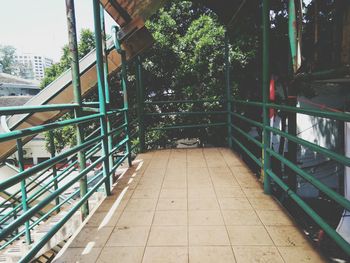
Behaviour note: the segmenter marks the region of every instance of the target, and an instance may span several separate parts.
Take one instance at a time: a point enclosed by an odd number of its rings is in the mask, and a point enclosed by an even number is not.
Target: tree
[[[0,63],[2,66],[2,71],[5,73],[10,74],[14,74],[16,69],[16,65],[15,56],[16,49],[12,46],[8,45],[0,45]]]
[[[78,45],[79,57],[80,58],[84,57],[87,54],[93,49],[95,48],[95,42],[94,35],[92,31],[88,29],[82,29],[80,33],[80,40]]]
[[[54,64],[50,67],[45,70],[45,76],[41,82],[41,88],[44,88],[50,84],[54,81],[64,72],[70,68],[71,61],[68,44],[62,48],[62,55],[59,62]],[[76,144],[75,127],[73,126],[67,126],[65,127],[54,131],[54,140],[57,153],[61,151],[66,147],[71,147]],[[89,29],[82,29],[78,43],[79,58],[83,57],[93,49],[95,48],[94,35]],[[60,118],[60,120],[65,120],[69,119],[74,118],[73,113],[67,113]],[[47,150],[49,146],[49,136],[47,132],[45,135],[46,145]]]
[[[19,62],[16,66],[16,72],[15,74],[20,77],[26,79],[34,79],[34,74],[33,67],[31,63],[26,64],[20,63]]]
[[[225,94],[224,41],[225,29],[214,12],[197,2],[185,1],[174,1],[169,3],[162,8],[145,24],[152,34],[155,40],[153,47],[143,55],[144,79],[147,100],[193,100],[206,98],[211,99],[223,99]],[[257,40],[255,29],[250,31],[246,30],[244,35],[236,39],[230,55],[235,72],[235,76],[242,76],[237,78],[232,86],[237,87],[237,82],[242,80],[248,74],[246,69],[253,69],[254,76],[248,79],[255,79],[255,67],[257,51]],[[152,147],[164,147],[174,143],[174,139],[181,138],[195,138],[200,137],[201,141],[216,144],[223,144],[225,140],[225,129],[211,128],[205,130],[192,129],[149,132],[147,144]],[[218,122],[225,121],[223,116],[165,116],[161,118],[147,118],[148,127],[158,127],[166,125],[184,125],[188,124]],[[149,112],[196,111],[224,110],[222,105],[218,103],[199,103],[195,104],[179,104],[151,105],[147,106]],[[135,89],[130,87],[128,91],[130,101],[132,98],[131,92]]]
[[[44,88],[55,80],[64,72],[70,68],[71,61],[69,51],[68,45],[62,46],[62,55],[59,62],[54,64],[50,67],[45,70],[45,76],[41,82],[41,88]],[[84,57],[88,53],[95,48],[94,34],[91,30],[87,29],[82,29],[80,35],[78,43],[78,47],[79,57],[80,58]]]

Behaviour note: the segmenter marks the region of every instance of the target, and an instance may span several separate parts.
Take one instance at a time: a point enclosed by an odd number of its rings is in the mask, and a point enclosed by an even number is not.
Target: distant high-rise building
[[[34,79],[40,81],[44,78],[45,70],[45,69],[49,67],[53,64],[53,60],[44,56],[36,54],[28,53],[24,53],[22,54],[16,54],[15,57],[16,62],[21,66],[25,67],[27,71],[32,71]]]

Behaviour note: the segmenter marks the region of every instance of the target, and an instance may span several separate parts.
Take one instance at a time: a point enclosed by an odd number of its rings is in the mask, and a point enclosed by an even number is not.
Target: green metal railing
[[[95,32],[98,102],[84,102],[81,94],[74,5],[74,0],[66,0],[67,19],[69,36],[69,49],[71,58],[72,80],[74,95],[74,103],[23,107],[10,107],[0,108],[2,115],[31,114],[38,112],[60,111],[67,112],[72,111],[75,118],[57,121],[19,130],[14,130],[0,135],[0,142],[17,141],[18,174],[0,182],[0,190],[6,198],[0,204],[0,249],[4,249],[15,241],[24,237],[27,244],[32,244],[27,254],[19,262],[28,262],[35,257],[40,250],[80,208],[83,220],[89,213],[89,198],[103,186],[106,196],[110,194],[112,180],[116,170],[126,158],[131,166],[131,157],[126,79],[126,62],[125,54],[117,37],[115,37],[115,45],[122,58],[122,68],[121,73],[123,81],[121,85],[124,101],[121,109],[111,109],[110,104],[111,98],[109,93],[107,55],[103,11],[98,0],[93,0],[94,22]],[[51,158],[29,168],[24,167],[23,141],[48,131],[49,147]],[[76,145],[60,153],[56,151],[54,140],[54,131],[69,126],[75,127]],[[33,240],[32,231],[42,223],[62,210],[67,212],[40,240]],[[88,135],[86,131],[96,126],[96,122],[100,122],[100,126]],[[64,195],[68,189],[73,189],[69,195]],[[7,192],[15,187],[20,190]]]
[[[20,261],[29,262],[80,208],[83,220],[89,213],[89,198],[102,187],[106,195],[110,194],[113,176],[118,168],[126,159],[131,166],[131,153],[138,146],[141,152],[147,150],[146,135],[152,131],[162,131],[224,127],[227,132],[227,143],[229,148],[242,151],[260,167],[266,194],[271,194],[273,184],[277,185],[308,215],[350,256],[350,245],[336,230],[296,193],[296,189],[290,182],[286,183],[272,168],[270,162],[271,157],[276,159],[296,175],[311,184],[344,209],[350,211],[350,201],[298,166],[296,162],[274,151],[270,144],[270,133],[276,134],[346,166],[350,166],[350,158],[300,138],[294,134],[270,127],[269,110],[274,109],[293,114],[301,114],[346,122],[350,122],[350,114],[346,113],[294,107],[290,105],[280,105],[269,102],[270,58],[269,50],[270,26],[270,0],[263,0],[262,33],[263,46],[262,69],[262,101],[250,101],[234,99],[232,95],[231,79],[233,79],[229,56],[230,50],[228,34],[225,38],[225,79],[226,89],[219,99],[177,100],[167,99],[155,101],[145,95],[142,72],[142,60],[139,55],[134,61],[136,66],[136,119],[130,121],[129,101],[127,95],[128,84],[127,77],[129,63],[126,59],[126,54],[117,36],[119,27],[112,28],[115,47],[121,57],[121,90],[124,102],[120,109],[111,108],[112,97],[109,92],[107,54],[105,38],[103,11],[98,0],[93,0],[96,53],[96,59],[98,102],[84,102],[81,94],[74,8],[73,0],[66,0],[73,87],[74,93],[74,103],[41,106],[0,108],[3,115],[28,114],[53,111],[73,112],[75,119],[61,120],[20,130],[14,130],[0,135],[0,143],[16,140],[19,170],[15,176],[0,182],[0,191],[6,194],[5,200],[0,203],[0,249],[3,249],[17,240],[23,238],[27,244],[33,243],[28,253]],[[24,167],[23,142],[27,139],[48,131],[51,158],[30,168]],[[75,127],[77,145],[61,153],[56,153],[53,131],[69,126]],[[32,240],[32,233],[41,223],[63,210],[68,211],[53,228],[39,240]],[[166,121],[149,123],[149,119],[171,117],[173,124],[175,118],[198,118],[204,116],[207,121],[193,122],[189,121],[168,125]],[[240,113],[240,107],[259,108],[263,112],[261,120],[254,120]],[[202,111],[196,110],[179,110],[180,105],[197,105],[201,103],[211,103],[219,106]],[[240,122],[259,128],[262,132],[262,140],[257,140],[241,127]],[[262,151],[262,158],[252,152],[246,142],[251,142]],[[311,79],[318,78],[317,73],[311,76],[293,75],[292,80],[306,78]],[[84,130],[98,122],[100,127],[87,134]],[[78,184],[79,188],[65,196],[65,192]],[[9,193],[8,190],[16,185],[19,190]],[[130,143],[138,138],[138,143],[133,145]],[[291,29],[291,34],[296,33]]]
[[[300,145],[346,166],[350,166],[350,158],[321,146],[297,137],[297,136],[270,126],[269,119],[269,109],[277,109],[286,113],[301,114],[346,122],[350,122],[350,114],[343,112],[332,112],[324,110],[303,108],[276,104],[269,102],[269,82],[270,78],[269,65],[269,27],[270,29],[269,15],[270,9],[269,4],[269,0],[263,0],[263,45],[262,90],[262,102],[254,101],[239,100],[230,98],[231,102],[235,106],[235,110],[230,111],[230,116],[232,123],[228,123],[232,129],[231,138],[234,144],[235,148],[241,150],[260,167],[264,182],[264,187],[265,193],[270,194],[272,182],[277,185],[325,232],[347,255],[350,255],[350,244],[323,218],[304,200],[296,193],[295,186],[283,180],[282,177],[274,172],[270,165],[270,158],[274,157],[282,164],[292,171],[296,176],[308,182],[345,210],[350,211],[350,201],[323,183],[308,172],[298,166],[298,164],[279,153],[274,151],[269,142],[271,133],[279,135],[296,144]],[[263,115],[261,122],[250,118],[239,112],[242,106],[251,108],[255,110],[262,109]],[[239,127],[239,123],[245,123],[258,128],[262,131],[262,141],[256,139],[243,129]],[[248,142],[252,142],[254,145],[262,150],[262,157],[256,156],[243,141],[238,140],[239,137],[243,138]],[[317,78],[317,74],[313,74],[313,79]],[[294,79],[301,79],[298,75]],[[290,33],[294,34],[293,29]],[[325,77],[322,73],[321,78]],[[293,18],[290,22],[292,24]]]

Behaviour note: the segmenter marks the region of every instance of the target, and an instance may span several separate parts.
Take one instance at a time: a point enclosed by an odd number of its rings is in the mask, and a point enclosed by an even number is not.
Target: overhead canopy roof
[[[134,19],[139,17],[144,21],[146,20],[168,1],[165,0],[99,0],[105,9],[118,24],[122,27],[129,23]],[[220,20],[224,24],[228,24],[236,12],[246,2],[252,3],[256,4],[257,0],[199,0],[199,2],[216,12]]]

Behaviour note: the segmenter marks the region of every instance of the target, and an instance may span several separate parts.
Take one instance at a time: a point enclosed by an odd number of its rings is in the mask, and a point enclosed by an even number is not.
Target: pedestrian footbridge
[[[296,158],[296,148],[301,146],[349,169],[350,156],[298,137],[293,122],[298,114],[340,122],[346,126],[350,121],[350,114],[346,112],[297,107],[296,103],[280,104],[270,101],[270,0],[254,1],[261,12],[261,100],[244,100],[237,98],[233,91],[230,59],[230,39],[234,38],[241,13],[247,1],[200,1],[218,14],[220,21],[228,27],[224,44],[224,94],[216,94],[209,98],[174,100],[168,97],[157,101],[149,94],[145,94],[143,52],[152,45],[153,39],[144,22],[166,2],[158,0],[92,0],[96,49],[78,61],[74,0],[66,0],[71,68],[22,107],[0,107],[0,262],[110,262],[137,263],[272,262],[326,262],[319,242],[310,241],[325,239],[336,252],[346,259],[350,254],[350,225],[346,217],[350,210],[350,200],[300,166]],[[218,147],[211,145],[186,145],[186,149],[165,149],[149,145],[155,141],[159,131],[169,132],[177,143],[181,134],[188,129],[195,130],[198,138],[209,131],[217,137],[221,136],[225,144]],[[299,183],[308,184],[339,211],[343,211],[341,232],[327,215],[321,213],[298,193]],[[31,167],[26,166],[23,145],[39,134],[46,135],[51,158]],[[68,127],[73,127],[76,144],[62,152],[58,152],[56,132]],[[271,126],[269,113],[278,110],[288,115],[288,131]],[[294,0],[290,0],[289,19],[291,47],[294,52],[296,22]],[[275,151],[270,141],[273,134],[288,140],[289,154]],[[295,84],[295,80],[324,78],[339,71],[292,75],[290,82]],[[103,10],[107,11],[119,26],[113,27],[110,39],[106,39]],[[319,236],[311,235],[298,220],[301,214],[310,221]],[[111,74],[118,75],[118,86],[110,88],[108,78]],[[215,105],[213,110],[198,111],[203,104]],[[161,118],[159,125],[150,126],[149,118]],[[96,94],[93,101],[85,99],[95,90]],[[257,136],[247,130],[248,126],[254,126]],[[283,168],[283,174],[273,164],[277,161]],[[246,115],[247,109],[257,113],[252,117]],[[136,87],[133,91],[128,85],[132,80]],[[190,118],[193,122],[180,122],[184,118]],[[349,75],[349,67],[342,71]],[[74,117],[62,118],[68,113]],[[135,98],[128,97],[128,93],[133,93]]]

